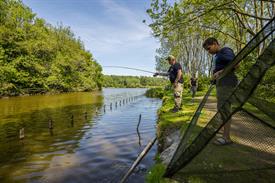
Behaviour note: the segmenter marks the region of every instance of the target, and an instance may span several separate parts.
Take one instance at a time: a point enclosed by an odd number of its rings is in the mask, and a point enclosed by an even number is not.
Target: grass
[[[165,171],[165,166],[158,160],[147,175],[146,182],[153,183],[171,183],[176,181],[192,183],[221,182],[272,182],[271,180],[275,178],[274,169],[270,169],[269,167],[275,166],[275,162],[274,155],[256,148],[255,145],[250,145],[240,141],[236,141],[235,143],[229,146],[216,146],[211,143],[208,144],[199,155],[194,158],[185,168],[180,171],[171,179],[166,179],[162,178]],[[196,109],[201,98],[205,92],[196,93],[198,97],[192,105],[190,93],[185,92],[183,95],[183,105],[182,110],[177,113],[170,112],[174,105],[172,93],[166,93],[163,99],[163,106],[159,109],[158,134],[159,143],[162,144],[166,136],[177,129],[181,129],[181,132],[184,132],[188,125]],[[190,140],[191,142],[212,117],[215,113],[215,110],[212,111],[206,108],[201,111],[202,112],[198,122],[194,129]],[[252,105],[246,104],[244,108],[258,115],[258,117],[266,119],[269,117],[264,115]],[[215,93],[215,89],[211,94],[208,102],[212,100],[212,106],[216,106]],[[232,139],[236,138],[232,133]],[[249,139],[249,134],[246,135]]]
[[[162,108],[161,106],[158,112],[159,117],[157,130],[159,144],[163,144],[162,143],[165,137],[173,131],[179,129],[183,132],[187,127],[192,118],[193,115],[197,108],[199,104],[200,99],[196,99],[192,102],[191,94],[185,91],[182,97],[182,109],[176,113],[172,113],[170,110],[174,107],[174,103],[172,91],[164,93]],[[146,177],[146,182],[151,183],[174,183],[178,181],[170,179],[164,178],[162,177],[165,172],[165,165],[162,164],[157,156],[156,164],[151,168]],[[197,93],[196,97],[201,97],[206,93],[202,91]],[[206,112],[202,114],[202,119],[204,119],[203,116],[206,116]]]
[[[246,103],[243,107],[243,108],[257,117],[262,120],[271,125],[271,126],[275,126],[275,124],[274,120],[267,115],[263,112],[251,104],[250,103]],[[275,108],[271,108],[269,109],[273,109]]]
[[[145,181],[148,183],[179,183],[175,180],[170,179],[166,178],[163,178],[163,176],[165,172],[166,166],[162,164],[160,159],[158,154],[156,157],[156,163],[150,170],[147,174],[145,178]]]
[[[161,130],[166,128],[170,126],[180,126],[183,124],[188,123],[191,119],[196,109],[197,109],[199,100],[197,99],[196,98],[192,104],[192,100],[191,97],[189,93],[185,92],[182,97],[182,108],[179,112],[175,113],[171,112],[170,110],[174,107],[174,103],[172,93],[170,93],[163,98],[163,104],[161,108],[159,110],[159,119],[158,126]],[[203,92],[199,92],[197,96],[203,96]]]
[[[173,96],[171,92],[166,93],[163,99],[163,103],[162,107],[158,110],[159,118],[157,128],[157,132],[159,143],[162,144],[165,137],[175,131],[179,129],[180,129],[182,133],[184,132],[191,120],[199,104],[200,100],[205,93],[205,91],[201,91],[196,93],[196,98],[193,104],[191,94],[185,91],[183,94],[182,99],[182,108],[179,112],[175,113],[174,113],[170,111],[174,106]],[[199,132],[204,125],[207,120],[205,117],[208,115],[203,110],[197,127],[195,127],[195,131]],[[161,151],[162,147],[160,147]]]
[[[157,88],[151,88],[147,90],[145,94],[147,97],[154,98],[162,98],[164,94],[164,89],[159,87]]]

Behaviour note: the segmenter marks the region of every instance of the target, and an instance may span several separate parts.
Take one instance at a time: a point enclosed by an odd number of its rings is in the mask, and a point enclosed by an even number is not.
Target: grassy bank
[[[274,138],[274,133],[260,125],[253,119],[238,113],[233,116],[231,132],[231,137],[234,142],[233,144],[226,146],[220,146],[214,145],[212,141],[186,166],[174,175],[172,179],[166,179],[162,178],[166,168],[158,158],[155,165],[147,174],[146,181],[150,183],[169,183],[178,181],[180,182],[201,183],[216,182],[271,182],[272,178],[274,181],[274,169],[269,167],[274,167],[275,160],[273,147],[271,142],[266,141],[267,138]],[[159,110],[159,117],[157,133],[160,146],[159,147],[159,154],[166,148],[162,147],[167,136],[179,129],[183,132],[185,131],[201,99],[205,92],[199,92],[193,104],[190,95],[186,91],[183,95],[183,102],[182,110],[176,114],[169,111],[173,106],[173,98],[172,93],[166,93],[163,99],[163,105]],[[216,112],[216,97],[210,96],[202,112],[198,122],[192,134],[191,141],[199,133]],[[244,107],[250,111],[257,110],[248,104]],[[258,110],[253,112],[255,114],[262,118]],[[215,91],[211,94],[215,96]]]
[[[159,144],[159,152],[162,152],[164,149],[163,145],[166,137],[170,134],[179,129],[183,132],[187,127],[192,118],[193,115],[198,106],[201,99],[205,93],[204,91],[197,92],[196,99],[192,102],[191,92],[185,90],[183,94],[182,101],[182,108],[179,112],[175,113],[171,112],[171,110],[174,106],[174,99],[172,91],[164,91],[163,104],[161,108],[159,109],[158,113],[159,117],[157,127],[157,133]],[[156,163],[152,169],[148,173],[146,178],[146,182],[151,183],[171,183],[176,182],[175,180],[162,178],[165,171],[165,166],[161,162],[157,155]],[[199,120],[197,131],[202,128],[198,126],[203,126],[205,123],[207,114],[203,111],[202,114],[200,121]]]
[[[145,94],[147,96],[145,97],[156,98],[163,98],[164,94],[164,89],[159,87],[155,88],[151,88],[147,90]]]
[[[171,110],[174,106],[173,93],[171,92],[166,93],[164,97],[163,98],[163,103],[162,107],[158,110],[159,115],[159,119],[158,124],[157,133],[159,140],[160,144],[162,144],[162,142],[163,138],[175,131],[179,129],[180,129],[182,133],[187,127],[193,116],[193,115],[197,108],[201,99],[205,93],[205,91],[197,92],[196,97],[192,103],[192,98],[190,93],[188,91],[184,91],[182,98],[182,108],[179,112],[175,113],[171,112]],[[199,126],[203,126],[204,124],[204,119],[206,115],[203,111],[201,115],[201,120],[198,124]],[[162,147],[160,147],[160,151],[162,151]]]

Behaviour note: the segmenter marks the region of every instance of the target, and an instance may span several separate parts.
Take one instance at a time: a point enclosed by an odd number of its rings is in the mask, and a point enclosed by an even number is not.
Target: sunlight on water
[[[0,117],[2,123],[2,119],[6,117],[19,115],[23,113],[27,113],[35,111],[37,111],[45,109],[52,109],[75,105],[83,105],[87,104],[100,103],[102,99],[101,93],[99,92],[77,92],[73,93],[70,93],[51,95],[24,96],[20,97],[15,97],[0,99]]]
[[[70,93],[57,95],[39,96],[17,97],[0,100],[0,172],[0,182],[94,182],[111,182],[119,179],[135,159],[140,151],[144,148],[147,142],[155,135],[156,112],[160,105],[162,100],[154,99],[150,99],[143,96],[145,89],[104,89],[103,92],[85,93]],[[144,160],[129,181],[134,182],[144,182],[144,171],[152,164],[156,148],[155,146]],[[103,106],[127,98],[131,98],[128,102],[119,106],[115,106],[111,109],[106,107],[106,112],[103,111]],[[139,114],[142,114],[142,121],[140,127],[140,132],[141,138],[139,142],[136,130]],[[24,127],[24,139],[19,140],[19,131]],[[52,124],[52,129],[48,129],[50,121]]]

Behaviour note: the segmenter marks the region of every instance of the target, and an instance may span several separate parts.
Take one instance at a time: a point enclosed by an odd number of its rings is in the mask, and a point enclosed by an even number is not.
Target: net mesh
[[[239,111],[232,117],[231,136],[234,144],[227,146],[217,146],[212,143],[210,143],[202,150],[200,154],[193,159],[185,168],[180,170],[179,173],[175,174],[174,178],[179,180],[189,182],[195,179],[207,182],[244,182],[244,176],[245,178],[245,182],[270,182],[274,181],[275,169],[275,136],[274,129],[269,127],[264,123],[243,111]],[[220,134],[216,135],[220,137]]]
[[[213,148],[208,150],[208,154],[213,156],[214,160],[212,163],[205,163],[206,170],[211,170],[211,166],[224,167],[221,170],[217,169],[213,169],[213,172],[247,171],[248,170],[255,171],[255,169],[266,169],[266,171],[274,173],[274,155],[275,151],[274,147],[274,128],[272,120],[273,113],[269,111],[267,116],[265,113],[267,110],[264,104],[258,106],[255,104],[260,100],[251,97],[251,96],[268,70],[275,65],[275,40],[271,39],[269,45],[248,72],[244,78],[224,104],[219,111],[217,111],[206,125],[198,134],[197,129],[194,135],[193,127],[197,124],[198,118],[204,106],[205,101],[208,97],[210,92],[206,94],[200,106],[196,112],[190,124],[182,137],[180,142],[166,170],[165,176],[170,177],[183,170],[182,168],[186,166],[192,166],[188,163],[194,164],[192,160],[202,151],[207,151],[209,143],[226,122],[227,124],[229,120],[237,116],[239,123],[235,124],[236,122],[232,123],[232,132],[233,140],[238,142],[231,147],[235,147],[231,155],[228,150],[228,155],[223,154],[223,159],[220,163],[213,154],[218,154],[219,149]],[[273,19],[259,32],[235,58],[231,65],[226,68],[225,73],[230,71],[236,63],[238,63],[243,59],[268,37],[275,30],[275,21]],[[264,112],[265,116],[271,117],[271,123],[260,120],[247,110],[242,110],[243,105],[246,104],[249,98],[253,106],[257,106],[257,109]],[[251,157],[247,160],[243,159],[234,161],[233,157],[237,157],[239,159],[239,154],[245,154],[250,153]],[[242,166],[233,163],[234,167],[229,163],[224,166],[224,162],[239,162],[237,161],[243,162]],[[237,148],[236,145],[241,145],[247,148],[243,152],[239,152],[246,148]],[[260,161],[264,162],[262,167],[258,162]],[[193,173],[199,173],[198,167]],[[233,106],[233,110],[230,110],[230,106]],[[197,164],[201,166],[203,161]],[[262,161],[259,157],[263,157]],[[233,168],[237,166],[237,170]],[[208,90],[211,91],[212,87]],[[184,168],[185,170],[189,168]]]

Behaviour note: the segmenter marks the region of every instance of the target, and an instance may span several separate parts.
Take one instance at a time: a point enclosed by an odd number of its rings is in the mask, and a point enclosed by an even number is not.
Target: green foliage
[[[264,77],[257,87],[256,92],[255,90],[254,95],[255,97],[270,101],[271,102],[275,103],[275,67],[273,67],[275,66],[271,67],[265,75]],[[240,80],[244,78],[247,74],[252,65],[256,62],[256,56],[257,58],[255,51],[245,58],[240,66],[236,71],[237,75]]]
[[[162,98],[164,95],[164,89],[162,88],[151,88],[147,90],[145,94],[147,97],[156,98]]]
[[[151,169],[146,176],[146,183],[166,183],[166,182],[163,178],[163,176],[165,172],[166,167],[163,164],[159,163],[157,164],[155,164]]]
[[[101,89],[102,83],[102,77],[101,68],[97,62],[93,59],[92,54],[85,50],[82,42],[76,38],[70,28],[61,25],[54,27],[46,23],[45,20],[36,17],[34,13],[20,1],[12,0],[0,1],[0,72],[1,76],[0,83],[0,95],[16,95],[30,93],[52,92],[85,91],[96,90]]]
[[[255,92],[255,96],[258,96],[256,97],[261,98],[273,103],[275,103],[275,70],[275,66],[273,66],[266,74],[259,86],[257,88]]]
[[[176,56],[178,62],[183,66],[184,74],[191,75],[197,72],[201,75],[205,75],[210,76],[211,70],[211,60],[212,56],[206,53],[202,46],[203,41],[209,37],[214,37],[218,39],[221,46],[227,46],[233,49],[237,53],[246,45],[265,24],[275,16],[274,11],[269,7],[274,7],[274,3],[267,1],[252,1],[240,0],[236,1],[224,0],[191,0],[177,1],[173,4],[169,3],[165,0],[151,0],[151,5],[147,11],[152,20],[149,26],[152,30],[153,34],[161,43],[161,48],[157,49],[156,64],[158,70],[165,70],[167,66],[163,59],[169,54]],[[242,61],[240,67],[237,71],[240,80],[244,77],[257,58],[267,46],[273,38],[269,37]],[[275,100],[274,92],[275,86],[275,77],[273,68],[273,72],[268,72],[263,80],[257,89],[256,94],[268,100]],[[200,91],[202,85],[198,85]]]
[[[210,84],[210,77],[204,76],[206,75],[201,75],[200,77],[199,75],[197,82],[198,86],[197,91],[203,91],[207,89],[208,89],[208,88]],[[191,77],[187,75],[185,75],[183,76],[184,82],[184,88],[188,90],[189,88],[190,90],[191,85],[190,83]]]
[[[151,77],[141,76],[140,77],[136,76],[122,76],[108,75],[104,75],[103,78],[103,87],[107,87],[126,88],[135,88],[150,87],[161,86],[165,86],[168,82],[166,79],[160,78]]]
[[[208,89],[209,87],[211,78],[206,76],[200,76],[198,79],[198,86],[197,91],[204,91]]]

